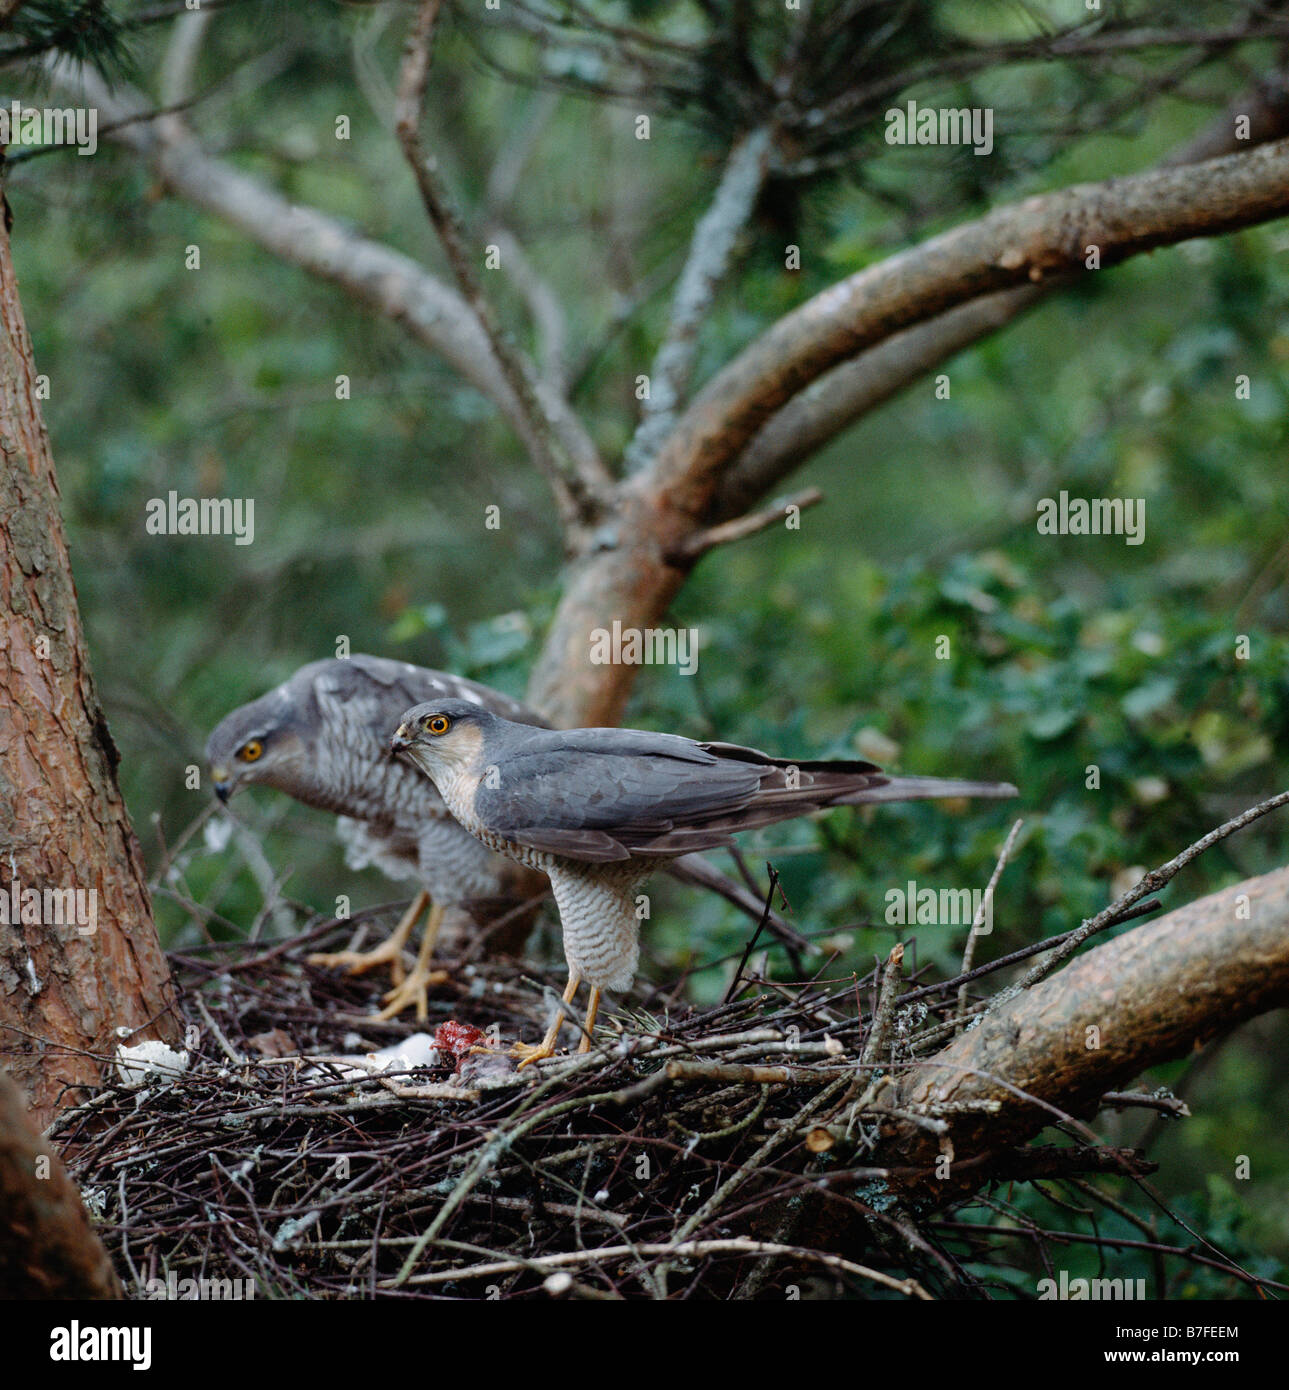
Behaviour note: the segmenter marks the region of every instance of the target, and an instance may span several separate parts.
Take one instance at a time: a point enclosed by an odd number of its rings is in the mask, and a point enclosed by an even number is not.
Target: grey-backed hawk
[[[417,879],[423,888],[388,940],[371,951],[310,956],[311,964],[346,966],[356,974],[388,961],[395,979],[380,1017],[388,1019],[414,1003],[420,1018],[427,1017],[427,987],[447,977],[428,968],[440,928],[452,936],[476,935],[482,927],[509,922],[511,929],[496,944],[519,947],[549,886],[537,870],[497,854],[462,829],[431,782],[413,768],[388,758],[389,734],[409,705],[438,698],[530,726],[545,724],[535,711],[484,685],[440,671],[367,655],[310,662],[281,685],[226,716],[210,735],[206,751],[217,795],[225,801],[245,784],[269,785],[309,805],[339,814],[338,829],[351,868],[375,866],[394,879]],[[755,918],[762,904],[696,855],[674,865],[674,876],[720,893]],[[401,953],[417,919],[433,903],[413,973],[404,979]],[[777,917],[770,925],[782,938],[800,944],[803,940]]]
[[[754,749],[721,743],[699,743],[677,735],[616,728],[553,730],[522,725],[469,701],[448,698],[419,703],[405,713],[390,742],[391,753],[415,764],[436,784],[450,813],[485,846],[549,876],[561,918],[569,981],[563,999],[570,1004],[581,980],[591,987],[581,1050],[588,1048],[601,991],[627,988],[637,970],[639,925],[634,897],[643,882],[662,865],[682,854],[730,845],[732,834],[829,807],[944,797],[1005,797],[1017,794],[1011,784],[918,777],[887,777],[876,765],[861,761],[798,761],[775,758]],[[520,1048],[528,1061],[552,1056],[561,1021],[558,1016],[540,1046]]]

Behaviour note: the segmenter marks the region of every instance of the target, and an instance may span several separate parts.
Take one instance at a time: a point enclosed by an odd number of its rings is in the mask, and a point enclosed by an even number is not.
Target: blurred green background
[[[984,885],[1011,820],[1026,819],[979,961],[1068,928],[1231,814],[1285,787],[1289,708],[1285,362],[1289,354],[1289,225],[1158,251],[1084,280],[948,366],[949,400],[927,379],[842,437],[791,480],[826,492],[795,533],[777,528],[706,558],[674,605],[672,621],[702,630],[700,673],[642,672],[629,721],[801,756],[867,755],[903,772],[1009,778],[1022,789],[1016,804],[898,806],[777,827],[746,838],[749,862],[777,865],[797,923],[839,950],[830,974],[862,973],[906,931],[882,923],[887,888]],[[546,492],[490,405],[404,335],[213,218],[163,195],[138,157],[106,143],[93,160],[59,153],[13,167],[14,250],[39,369],[52,379],[46,408],[86,629],[137,832],[154,867],[208,804],[183,778],[219,717],[337,644],[467,673],[520,696],[557,594],[562,545]],[[649,143],[632,139],[633,106],[537,93],[485,64],[465,23],[446,34],[436,55],[428,135],[461,202],[477,207],[495,157],[529,123],[542,122],[506,217],[567,312],[578,409],[610,460],[630,438],[635,373],[646,370],[693,224],[724,157],[719,123],[660,107]],[[702,378],[782,313],[847,273],[995,204],[1048,188],[1143,169],[1207,124],[1270,52],[1248,47],[1203,67],[1195,82],[1132,97],[1173,60],[1143,53],[1129,70],[1036,63],[916,95],[996,105],[996,156],[884,146],[878,125],[839,171],[767,194],[702,340]],[[208,94],[189,115],[204,144],[259,178],[447,272],[390,129],[390,91],[407,12],[402,7],[272,4],[218,14],[197,68]],[[1162,1133],[1160,1187],[1265,1273],[1289,1255],[1288,1028],[1276,1014],[1214,1045],[1189,1095],[1197,1118]],[[264,792],[237,801],[289,897],[327,913],[341,892],[358,906],[396,896],[377,874],[345,871],[327,818]],[[246,929],[263,906],[263,886],[235,851],[195,834],[169,866],[155,903],[166,942],[192,946],[207,932],[171,892],[220,913],[215,934]],[[645,940],[646,971],[660,979],[691,968],[694,998],[718,998],[745,924],[721,904],[668,892]],[[255,498],[255,544],[145,534],[145,505],[169,492]],[[1211,852],[1166,890],[1168,906],[1289,861],[1289,821],[1269,817]],[[1075,495],[1145,497],[1146,541],[1037,535],[1034,505],[1063,488]],[[1022,20],[1010,7],[918,6],[938,22],[1005,35]],[[935,927],[917,933],[916,959],[953,971],[964,933]],[[165,31],[143,30],[131,43],[132,80],[152,90]],[[498,276],[489,283],[521,341],[533,343],[519,300]],[[694,23],[682,6],[621,6],[641,23]],[[1102,1123],[1109,1142],[1129,1142],[1145,1124],[1140,1113]],[[802,246],[802,270],[783,270],[784,242]],[[502,505],[502,531],[482,528],[486,504]],[[1233,1180],[1236,1154],[1252,1156],[1252,1180]],[[623,326],[614,315],[636,293],[642,304]],[[334,139],[339,113],[352,118],[352,140]],[[335,400],[336,375],[351,377],[352,399]],[[505,54],[517,66],[532,58],[516,39]],[[184,268],[188,245],[201,246],[201,270]]]

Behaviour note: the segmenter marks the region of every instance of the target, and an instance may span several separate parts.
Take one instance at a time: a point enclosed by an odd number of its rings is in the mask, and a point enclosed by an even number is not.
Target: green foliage
[[[886,923],[887,894],[907,884],[983,888],[1013,818],[1026,820],[978,960],[1077,925],[1132,878],[1287,781],[1289,613],[1285,497],[1289,280],[1283,228],[1160,251],[1094,276],[947,366],[948,400],[927,380],[838,440],[798,476],[828,496],[793,532],[770,532],[708,557],[676,602],[673,620],[703,632],[699,674],[643,673],[631,722],[755,744],[792,756],[872,756],[898,771],[1014,780],[1017,802],[893,806],[768,829],[745,845],[750,864],[775,863],[799,926],[831,944],[827,975],[845,982],[910,930]],[[520,694],[556,598],[561,549],[548,497],[493,407],[407,338],[211,216],[156,193],[151,170],[106,143],[93,160],[55,155],[15,167],[8,186],[22,289],[39,368],[52,379],[47,410],[92,661],[120,748],[125,795],[154,870],[209,803],[184,777],[220,716],[346,639],[351,647],[447,667]],[[886,146],[879,105],[848,136],[839,166],[771,182],[699,346],[700,383],[785,311],[915,239],[1031,192],[1144,167],[1212,118],[1188,91],[1130,100],[1178,57],[1142,52],[1127,67],[1034,63],[916,87],[917,99],[998,104],[998,157]],[[711,194],[742,87],[712,80],[701,92],[655,83],[651,140],[634,139],[634,107],[565,96],[540,131],[505,216],[567,314],[575,408],[612,462],[635,423],[634,377],[649,364],[696,214]],[[382,85],[397,65],[403,10],[314,4],[221,9],[199,59],[193,124],[206,144],[287,197],[315,204],[447,275],[394,140]],[[480,210],[497,154],[537,119],[540,103],[479,60],[478,10],[446,27],[437,50],[427,134],[461,203]],[[1269,1024],[1260,1044],[1234,1040],[1204,1122],[1188,1122],[1195,1221],[1243,1240],[1208,1174],[1229,1171],[1223,1131],[1237,1123],[1261,1171],[1289,1172],[1272,1118],[1285,1097],[1283,1025]],[[290,894],[323,911],[343,892],[359,907],[397,894],[378,874],[346,871],[327,818],[267,794],[235,802]],[[248,931],[264,893],[238,856],[193,835],[163,875],[156,905],[168,943]],[[661,890],[643,945],[651,970],[670,977],[688,968],[695,998],[719,998],[747,928],[717,901]],[[916,5],[918,25],[863,54],[866,73],[1025,31],[1015,6]],[[71,50],[119,74],[121,24],[102,4],[28,4],[8,40]],[[254,498],[256,542],[147,536],[145,504],[169,492]],[[1037,534],[1035,504],[1060,491],[1146,498],[1146,541]],[[1211,852],[1167,891],[1166,906],[1286,861],[1289,823],[1272,817]],[[639,2],[603,12],[680,42],[701,37],[721,7]],[[950,971],[961,957],[964,927],[917,928],[916,961]],[[538,341],[514,284],[498,276],[488,285],[526,349]],[[1255,1241],[1289,1251],[1289,1231],[1269,1217],[1274,1178],[1257,1190]],[[139,80],[154,96],[165,31],[134,34]],[[1219,53],[1202,75],[1216,94],[1245,84],[1245,56]],[[786,20],[781,6],[757,5],[754,59],[763,66]],[[490,56],[521,64],[527,44],[489,31]],[[784,270],[785,244],[802,247],[802,270]],[[546,72],[585,56],[548,51]],[[1222,7],[1205,3],[1186,22],[1214,21]],[[503,529],[484,529],[483,506],[497,505]],[[187,901],[221,914],[202,925]],[[849,6],[870,25],[881,7]],[[1072,139],[1071,110],[1091,133]]]
[[[91,65],[108,80],[130,74],[133,64],[130,44],[118,10],[103,0],[25,0],[5,29],[6,42],[0,46],[0,59],[9,54],[31,59],[44,55],[64,57]]]

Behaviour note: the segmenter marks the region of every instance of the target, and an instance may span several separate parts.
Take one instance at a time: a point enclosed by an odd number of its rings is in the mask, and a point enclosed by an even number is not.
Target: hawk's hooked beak
[[[231,785],[228,772],[224,767],[213,767],[211,771],[213,782],[213,790],[221,803],[227,804],[231,791]]]
[[[388,756],[391,760],[397,757],[412,745],[412,741],[408,736],[407,724],[400,724],[390,739],[388,750]]]

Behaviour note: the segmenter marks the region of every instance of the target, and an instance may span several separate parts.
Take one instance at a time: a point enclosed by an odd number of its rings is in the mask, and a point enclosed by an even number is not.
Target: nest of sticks
[[[769,983],[749,971],[746,953],[725,1003],[701,1011],[642,989],[601,1019],[594,1050],[518,1071],[503,1049],[517,1038],[532,1040],[550,1017],[563,977],[508,958],[454,963],[453,984],[431,994],[429,1023],[378,1022],[370,1015],[382,979],[345,977],[304,963],[308,948],[352,931],[354,923],[316,923],[298,939],[277,944],[222,944],[173,959],[191,1055],[182,1074],[106,1086],[87,1102],[60,1115],[52,1131],[131,1296],[491,1298],[1035,1297],[1035,1282],[1075,1251],[1178,1256],[1179,1278],[1211,1258],[1144,1238],[1121,1194],[1153,1166],[1133,1151],[1093,1146],[1073,1128],[1065,1145],[1021,1149],[963,1199],[922,1214],[892,1199],[880,1161],[880,1118],[867,1107],[875,1084],[944,1044],[988,977],[1052,942],[938,983],[902,968],[899,948],[863,978],[822,971],[795,984]],[[421,1031],[440,1043],[424,1064],[364,1074],[355,1059]],[[1056,1231],[1023,1200],[1048,1199]]]

